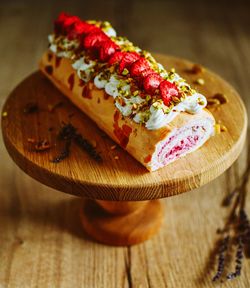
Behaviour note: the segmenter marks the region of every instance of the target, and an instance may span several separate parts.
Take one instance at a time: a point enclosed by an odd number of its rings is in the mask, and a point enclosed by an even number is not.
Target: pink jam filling
[[[174,159],[172,158],[177,158],[182,154],[189,150],[195,146],[199,139],[199,136],[197,135],[193,136],[189,136],[185,139],[180,141],[180,143],[176,146],[174,146],[167,154],[166,152],[165,158],[169,160],[167,161]]]
[[[164,155],[161,154],[165,152],[164,151],[165,147],[172,141],[181,134],[187,130],[190,130],[190,127],[184,130],[183,130],[176,134],[170,137],[162,146],[160,150],[157,155],[159,159],[161,156],[165,156],[161,158],[165,160],[162,160],[164,166],[165,165],[169,162],[171,162],[175,159],[180,157],[181,155],[185,154],[190,150],[196,146],[198,142],[200,142],[205,134],[204,132],[206,131],[204,127],[200,126],[195,126],[191,128],[193,133],[185,138],[181,139],[177,145],[176,145]]]

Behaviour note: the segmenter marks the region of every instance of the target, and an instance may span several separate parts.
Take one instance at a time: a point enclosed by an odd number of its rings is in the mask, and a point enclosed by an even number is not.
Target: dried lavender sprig
[[[235,195],[238,195],[235,199],[233,207],[223,230],[221,230],[228,233],[232,232],[236,235],[236,239],[237,247],[235,258],[235,271],[227,274],[226,279],[232,280],[241,275],[243,257],[246,252],[246,246],[249,245],[250,235],[250,222],[247,215],[245,209],[244,211],[246,196],[246,185],[249,177],[250,171],[250,162],[244,174],[240,183],[233,192],[230,193],[224,200],[222,204],[224,206],[229,206],[231,203]],[[211,279],[214,281],[218,280],[222,275],[224,269],[225,263],[225,258],[219,254],[218,267],[216,275]]]
[[[95,149],[91,143],[79,133],[77,133],[77,129],[70,123],[63,123],[63,125],[60,130],[58,135],[59,139],[64,140],[68,140],[69,142],[67,148],[65,145],[65,148],[59,156],[55,158],[52,162],[57,163],[58,163],[70,155],[70,147],[71,141],[73,141],[74,140],[76,144],[86,151],[93,159],[99,162],[103,161],[100,155]]]
[[[219,253],[218,264],[217,271],[215,275],[212,279],[212,281],[216,281],[221,278],[223,271],[224,273],[225,263],[225,259],[226,253],[228,249],[229,243],[230,238],[228,234],[221,242],[220,248],[219,249]]]
[[[91,143],[80,134],[76,134],[74,138],[74,140],[79,146],[81,148],[88,152],[89,155],[94,159],[99,162],[103,161],[100,155],[95,149]]]
[[[243,245],[242,236],[238,236],[237,239],[237,247],[236,254],[235,259],[236,257],[235,264],[235,271],[228,274],[227,277],[228,280],[232,280],[241,275],[242,264],[243,258]]]
[[[58,135],[59,139],[63,140],[68,139],[73,139],[75,137],[76,133],[76,129],[71,123],[65,124],[63,121],[63,125],[60,130]]]
[[[55,163],[59,163],[60,162],[69,156],[70,152],[70,148],[72,141],[71,139],[67,139],[67,141],[65,143],[64,149],[62,151],[59,155],[54,158],[51,162]]]
[[[227,195],[226,196],[223,200],[222,202],[222,206],[226,207],[230,205],[234,197],[239,191],[239,189],[237,188],[235,189]]]

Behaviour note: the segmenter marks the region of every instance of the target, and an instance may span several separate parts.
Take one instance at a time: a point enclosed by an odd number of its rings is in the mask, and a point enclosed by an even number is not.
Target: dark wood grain
[[[215,230],[222,225],[228,211],[221,207],[222,198],[233,189],[245,167],[247,152],[246,148],[239,160],[224,174],[209,184],[194,191],[166,200],[166,220],[159,234],[143,244],[129,248],[113,248],[91,242],[83,232],[78,213],[80,204],[78,199],[66,194],[59,193],[35,181],[20,170],[9,157],[1,140],[0,148],[0,284],[4,287],[128,287],[215,287],[211,280],[215,267],[209,264],[210,254],[217,239]],[[157,52],[189,59],[194,62],[202,64],[219,74],[236,88],[243,99],[249,113],[250,45],[250,32],[249,1],[182,1],[178,0],[130,1],[47,1],[11,1],[1,0],[0,5],[0,31],[1,35],[0,48],[0,106],[15,86],[33,71],[37,70],[37,64],[47,44],[47,35],[50,31],[53,18],[62,10],[74,13],[84,18],[106,19],[112,22],[121,35],[125,35],[141,47]],[[246,288],[250,286],[250,261],[245,260],[241,278],[218,286]],[[246,211],[250,212],[249,200]]]

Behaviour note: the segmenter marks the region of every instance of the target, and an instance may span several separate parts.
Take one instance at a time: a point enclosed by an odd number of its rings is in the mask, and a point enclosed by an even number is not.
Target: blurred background
[[[53,19],[62,11],[78,15],[84,19],[97,19],[110,21],[120,35],[126,36],[133,42],[142,48],[157,52],[183,57],[206,66],[220,74],[236,87],[243,97],[248,93],[248,81],[250,74],[250,1],[240,1],[212,0],[208,1],[196,0],[189,1],[179,0],[130,0],[52,1],[48,0],[36,1],[0,0],[0,29],[1,33],[0,48],[0,61],[1,65],[0,74],[0,95],[7,95],[11,88],[32,71],[37,68],[37,61],[47,45],[47,36],[53,29]],[[17,53],[22,57],[14,57]]]

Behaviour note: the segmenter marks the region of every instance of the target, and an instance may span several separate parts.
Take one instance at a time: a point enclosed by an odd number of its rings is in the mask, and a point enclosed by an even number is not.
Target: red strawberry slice
[[[124,56],[124,52],[118,51],[116,51],[111,57],[109,60],[109,65],[114,65],[112,64],[119,63],[121,61]]]
[[[110,40],[109,39],[109,38],[104,32],[100,31],[96,32],[92,32],[87,35],[84,39],[83,44],[85,49],[98,48],[102,42]]]
[[[58,34],[62,33],[63,24],[67,18],[71,17],[70,15],[65,13],[66,12],[61,12],[58,17],[54,22],[54,30],[56,34]]]
[[[77,16],[70,16],[72,17],[68,17],[63,23],[63,31],[67,34],[72,28],[74,24],[81,21]]]
[[[65,13],[61,13],[58,18],[55,22],[54,25],[54,29],[56,34],[66,34],[71,30],[73,25],[78,22],[80,22],[80,19],[76,16],[71,16]]]
[[[99,32],[100,30],[101,29],[95,26],[96,25],[90,24],[89,23],[82,21],[81,21],[74,23],[71,28],[69,32],[68,30],[68,38],[71,39],[80,38],[80,36],[83,36],[88,34],[92,32]]]
[[[148,68],[142,71],[141,72],[139,78],[140,80],[144,80],[144,78],[145,78],[150,74],[155,73],[156,72],[152,69],[150,68]]]
[[[145,77],[143,82],[143,86],[145,90],[148,94],[152,95],[154,94],[156,89],[158,88],[160,84],[163,80],[160,75],[154,72],[150,74]]]
[[[114,54],[116,50],[120,49],[119,46],[112,41],[110,40],[102,42],[102,43],[99,49],[99,59],[102,61],[107,61],[110,57],[110,56]]]
[[[171,100],[172,96],[178,96],[178,90],[177,86],[173,83],[170,82],[166,80],[163,80],[160,85],[160,93],[164,103],[167,107],[169,105]]]
[[[150,66],[148,62],[145,58],[141,57],[141,58],[133,63],[130,68],[130,72],[131,76],[135,76],[139,77],[140,76],[142,71],[148,69],[150,69]]]
[[[129,68],[133,63],[139,59],[140,59],[140,55],[138,53],[134,52],[126,52],[125,51],[124,56],[121,61],[119,65],[119,73],[122,73],[125,68],[129,69]]]

